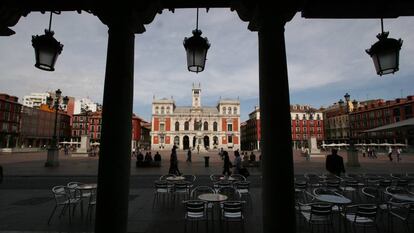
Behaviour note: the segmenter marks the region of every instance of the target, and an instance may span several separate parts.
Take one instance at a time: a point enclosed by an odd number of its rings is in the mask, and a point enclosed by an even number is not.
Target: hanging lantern
[[[402,46],[403,40],[399,39],[388,38],[389,32],[383,32],[383,21],[381,18],[381,24],[382,32],[377,35],[378,41],[368,49],[366,51],[371,57],[374,63],[375,68],[378,75],[383,76],[381,75],[393,73],[399,70],[399,53]]]
[[[210,48],[210,43],[209,43],[207,38],[205,37],[206,38],[201,37],[202,32],[198,28],[198,9],[197,7],[196,29],[192,31],[193,35],[192,37],[188,38],[184,38],[184,40],[183,44],[185,49],[186,49],[187,61],[187,66],[189,71],[198,73],[203,71],[205,67],[206,58],[208,49]]]
[[[54,12],[50,12],[49,30],[46,29],[44,35],[37,36],[32,36],[32,44],[34,48],[36,61],[35,66],[40,69],[48,71],[54,71],[54,68],[57,58],[62,51],[63,45],[59,42],[53,37],[54,33],[51,29],[52,13]]]

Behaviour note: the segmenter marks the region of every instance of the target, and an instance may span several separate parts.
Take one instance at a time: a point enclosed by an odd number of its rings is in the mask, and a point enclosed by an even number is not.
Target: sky
[[[255,105],[259,105],[258,64],[258,34],[247,29],[247,23],[240,20],[236,13],[226,9],[213,9],[199,11],[199,28],[211,44],[207,57],[205,70],[198,74],[187,71],[183,38],[192,36],[191,32],[195,27],[196,9],[176,9],[174,13],[166,10],[156,16],[152,24],[146,25],[146,33],[135,35],[134,85],[134,101],[133,112],[147,121],[151,121],[151,106],[153,98],[173,97],[177,106],[191,106],[191,84],[200,82],[202,90],[202,106],[215,106],[220,98],[239,98],[241,105],[241,121],[247,120]],[[299,12],[285,27],[285,34],[291,104],[306,104],[318,108],[322,106],[327,107],[342,98],[347,91],[353,99],[362,100],[381,98],[386,100],[414,95],[414,31],[414,17],[401,17],[394,19],[384,19],[384,30],[389,31],[392,38],[400,38],[404,41],[400,54],[400,70],[394,74],[377,76],[371,59],[365,50],[377,41],[376,36],[381,30],[379,19],[303,19]],[[63,94],[77,98],[87,97],[102,104],[107,44],[107,28],[97,17],[85,12],[63,12],[53,16],[52,29],[55,33],[55,38],[64,45],[62,54],[58,58],[54,72],[43,71],[34,67],[35,59],[31,39],[32,35],[41,35],[48,26],[49,14],[33,13],[21,18],[18,24],[12,28],[17,33],[9,37],[0,37],[0,92],[16,96],[21,100],[23,96],[35,92],[53,91],[60,88]]]

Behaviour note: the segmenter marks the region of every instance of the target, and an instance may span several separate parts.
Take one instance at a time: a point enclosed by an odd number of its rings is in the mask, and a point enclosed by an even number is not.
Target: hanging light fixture
[[[35,67],[47,71],[53,71],[56,69],[54,68],[57,58],[62,51],[63,45],[59,42],[53,37],[54,33],[51,29],[52,16],[53,12],[50,12],[49,29],[45,29],[45,34],[40,36],[36,35],[37,36],[32,36],[32,44],[34,48],[35,52],[35,56],[36,60]]]
[[[377,37],[380,40],[370,47],[372,48],[366,50],[366,52],[372,57],[377,74],[381,76],[387,74],[393,73],[399,70],[399,52],[401,48],[403,41],[399,39],[388,38],[389,32],[384,32],[383,27],[383,20],[381,17],[381,33],[378,34]]]
[[[186,50],[188,71],[193,72],[197,72],[195,73],[201,72],[203,71],[205,67],[205,63],[208,49],[209,49],[210,45],[207,38],[205,37],[206,38],[201,37],[202,32],[198,28],[198,16],[199,10],[197,7],[196,29],[192,31],[193,35],[193,36],[189,38],[185,37],[183,43]]]

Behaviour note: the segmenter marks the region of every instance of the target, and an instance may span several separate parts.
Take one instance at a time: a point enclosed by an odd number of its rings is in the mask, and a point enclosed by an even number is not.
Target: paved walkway
[[[77,158],[61,155],[61,166],[56,168],[47,168],[43,166],[46,159],[46,153],[30,153],[28,154],[0,155],[0,163],[4,169],[4,182],[0,186],[0,233],[25,232],[92,232],[94,228],[92,221],[80,217],[80,209],[77,209],[73,222],[69,223],[67,214],[60,219],[55,216],[50,225],[45,224],[54,206],[54,202],[50,189],[55,185],[64,185],[71,181],[78,181],[87,183],[96,181],[98,158]],[[152,209],[153,193],[153,181],[161,175],[167,173],[169,165],[169,152],[162,153],[162,166],[158,168],[135,168],[135,159],[133,159],[131,165],[130,194],[129,199],[128,232],[157,232],[180,233],[184,231],[183,210],[182,205],[176,203],[174,209],[159,205]],[[193,154],[193,163],[185,163],[186,155],[181,150],[178,154],[180,170],[184,173],[197,175],[198,179],[196,185],[210,185],[209,174],[216,173],[221,173],[222,161],[217,154]],[[360,158],[361,167],[355,168],[347,168],[347,172],[358,173],[401,173],[405,172],[414,173],[414,156],[403,154],[401,162],[390,162],[385,155],[380,155],[378,159]],[[246,225],[246,232],[261,232],[262,220],[260,169],[251,167],[250,171],[252,175],[248,178],[252,183],[251,191],[254,207],[247,212]],[[309,172],[321,173],[325,172],[324,165],[324,157],[316,157],[307,162],[296,150],[294,157],[294,167],[296,176],[300,176],[304,173]],[[204,167],[204,155],[210,155],[210,167]],[[230,226],[230,232],[240,232],[239,226],[235,224]],[[297,226],[299,232],[306,232],[307,228],[302,223]],[[405,232],[397,222],[395,232]],[[381,232],[386,231],[386,225],[381,225]],[[200,232],[204,232],[204,225],[200,223]],[[218,232],[218,222],[215,222],[216,232]],[[346,156],[341,153],[346,161]],[[233,158],[232,152],[229,158]]]

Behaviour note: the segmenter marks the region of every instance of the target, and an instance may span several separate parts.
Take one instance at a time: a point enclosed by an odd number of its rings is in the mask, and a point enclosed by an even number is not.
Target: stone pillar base
[[[47,154],[47,160],[45,164],[45,167],[58,167],[59,165],[59,150],[56,148],[49,148]]]

